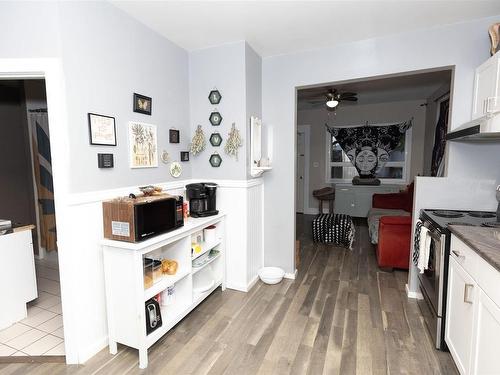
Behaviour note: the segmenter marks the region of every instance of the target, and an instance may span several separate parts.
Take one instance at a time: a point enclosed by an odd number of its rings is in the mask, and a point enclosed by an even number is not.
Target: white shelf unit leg
[[[104,270],[105,274],[109,346],[110,354],[117,354],[117,342],[139,350],[139,366],[142,370],[148,366],[148,349],[219,286],[225,289],[225,235],[224,214],[212,217],[199,219],[188,219],[182,228],[139,243],[132,244],[124,242],[107,240],[103,241]],[[218,242],[212,246],[221,253],[217,258],[212,258],[210,264],[200,270],[194,271],[191,264],[191,235],[211,225],[216,225]],[[144,282],[143,257],[159,257],[178,260],[179,268],[174,276],[165,276],[157,283],[145,290]],[[166,289],[169,285],[174,285],[175,295],[172,305],[161,306],[162,326],[153,331],[148,335],[146,331],[145,301]],[[200,293],[194,293],[195,283],[195,273],[201,274],[203,272],[213,272],[214,282],[210,289]]]

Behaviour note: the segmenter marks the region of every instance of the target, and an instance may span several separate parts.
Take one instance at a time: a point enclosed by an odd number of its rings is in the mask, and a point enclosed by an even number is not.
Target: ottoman
[[[354,240],[355,228],[352,219],[349,215],[341,214],[319,214],[313,220],[312,225],[313,241],[319,243],[332,244],[346,247],[352,250],[352,245]]]

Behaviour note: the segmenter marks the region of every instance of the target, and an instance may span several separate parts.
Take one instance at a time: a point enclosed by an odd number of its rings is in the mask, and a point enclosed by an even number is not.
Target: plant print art
[[[130,168],[141,168],[158,167],[157,139],[157,132],[156,125],[154,125],[136,122],[129,122],[129,138]]]

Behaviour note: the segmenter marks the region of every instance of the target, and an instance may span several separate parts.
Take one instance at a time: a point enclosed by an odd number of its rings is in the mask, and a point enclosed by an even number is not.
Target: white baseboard
[[[423,299],[423,295],[419,292],[410,291],[408,285],[409,284],[405,284],[405,288],[406,292],[408,298],[415,299]]]
[[[106,336],[97,341],[90,347],[85,348],[86,350],[82,353],[79,354],[78,363],[72,363],[67,359],[67,364],[82,364],[94,356],[106,347],[108,346],[109,340],[108,342],[108,337]]]
[[[292,273],[285,273],[284,278],[295,280],[297,275],[298,271],[296,268],[295,271]]]

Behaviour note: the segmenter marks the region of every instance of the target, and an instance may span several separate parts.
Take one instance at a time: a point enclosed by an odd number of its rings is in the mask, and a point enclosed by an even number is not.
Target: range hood
[[[446,135],[446,140],[461,141],[481,141],[485,142],[490,141],[500,141],[500,115],[498,112],[494,114],[488,114],[466,123],[457,128]]]

